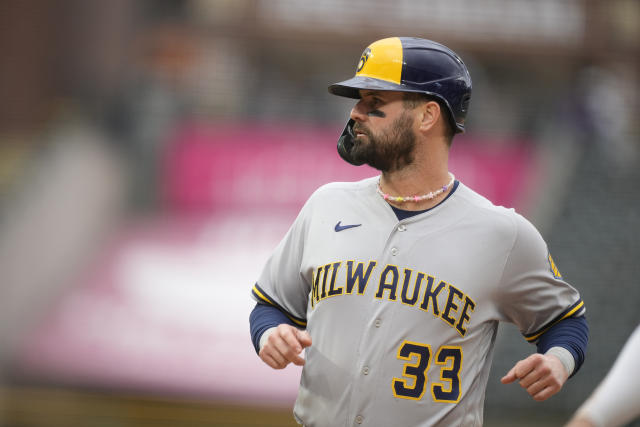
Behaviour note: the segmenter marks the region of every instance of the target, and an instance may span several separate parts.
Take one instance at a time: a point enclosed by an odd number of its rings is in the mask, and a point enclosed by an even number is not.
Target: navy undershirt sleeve
[[[272,327],[275,327],[283,323],[289,324],[297,327],[285,314],[276,307],[267,304],[257,303],[249,316],[251,339],[257,354],[260,351],[259,344],[261,336],[266,330]]]
[[[540,337],[537,344],[537,353],[544,353],[553,347],[561,347],[566,349],[573,355],[575,362],[575,367],[571,376],[575,375],[584,361],[588,342],[589,327],[584,315],[579,317],[573,317],[562,320],[553,326]]]

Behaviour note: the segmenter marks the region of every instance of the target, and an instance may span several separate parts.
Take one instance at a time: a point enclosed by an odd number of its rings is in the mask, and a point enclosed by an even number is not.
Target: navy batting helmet
[[[329,86],[329,92],[336,95],[352,98],[360,98],[359,89],[384,90],[423,93],[433,97],[446,107],[448,119],[456,133],[464,132],[464,124],[471,95],[472,83],[468,70],[458,55],[446,46],[426,39],[402,37],[393,37],[376,41],[365,49],[357,65],[355,77]]]

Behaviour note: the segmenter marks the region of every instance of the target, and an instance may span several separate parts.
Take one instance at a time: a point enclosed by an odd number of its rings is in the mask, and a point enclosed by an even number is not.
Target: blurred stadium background
[[[516,208],[540,228],[563,275],[580,289],[587,304],[592,337],[586,364],[560,395],[540,404],[532,401],[518,386],[501,386],[499,379],[515,361],[532,351],[512,325],[501,327],[495,361],[486,394],[485,426],[561,426],[606,373],[632,329],[640,322],[640,198],[639,115],[640,2],[633,0],[396,0],[306,1],[284,0],[96,0],[18,1],[0,1],[0,273],[0,426],[294,426],[291,412],[300,372],[295,366],[276,373],[262,365],[249,342],[248,315],[253,305],[248,293],[264,261],[312,190],[328,181],[358,179],[376,173],[370,169],[350,167],[336,156],[335,143],[353,103],[327,94],[326,85],[351,76],[360,53],[371,41],[390,35],[419,36],[444,42],[463,56],[475,83],[466,134],[453,141],[451,168],[458,178],[498,203]]]

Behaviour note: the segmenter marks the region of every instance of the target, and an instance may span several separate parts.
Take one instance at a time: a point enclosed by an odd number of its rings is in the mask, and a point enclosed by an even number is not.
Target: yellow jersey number
[[[427,372],[431,364],[432,352],[431,345],[413,342],[405,340],[398,349],[397,358],[406,361],[403,367],[402,378],[393,377],[392,388],[395,397],[404,399],[419,400],[423,397],[427,388],[428,379]],[[435,355],[434,363],[440,367],[439,381],[431,383],[431,393],[434,401],[439,402],[458,403],[461,394],[459,373],[462,367],[463,354],[461,348],[456,346],[441,346]]]

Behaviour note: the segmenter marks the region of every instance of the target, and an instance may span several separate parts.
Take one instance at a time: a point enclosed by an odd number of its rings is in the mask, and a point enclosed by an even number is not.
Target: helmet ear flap
[[[355,136],[353,132],[353,126],[356,122],[352,119],[349,119],[343,131],[338,140],[337,145],[337,150],[341,158],[353,165],[359,166],[365,163],[363,162],[354,160],[351,154],[351,152],[355,144],[354,140]]]
[[[468,110],[471,97],[471,95],[469,94],[465,94],[462,99],[460,103],[460,112],[466,114]]]

